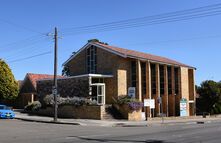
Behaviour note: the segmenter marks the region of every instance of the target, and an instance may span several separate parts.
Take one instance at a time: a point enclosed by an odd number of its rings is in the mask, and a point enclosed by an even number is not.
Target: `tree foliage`
[[[10,100],[15,99],[18,95],[19,90],[18,83],[15,79],[13,74],[11,70],[7,64],[6,63],[6,62],[1,59],[0,60],[0,101],[5,100]]]
[[[206,80],[208,81],[203,81],[200,86],[195,89],[197,89],[197,93],[200,95],[197,104],[197,109],[201,111],[202,112],[207,112],[212,114],[216,114],[221,113],[221,84],[220,82],[216,82],[211,80]]]
[[[107,45],[109,44],[107,43],[99,41],[99,39],[91,39],[87,41],[89,42],[87,43],[92,42],[96,42]]]

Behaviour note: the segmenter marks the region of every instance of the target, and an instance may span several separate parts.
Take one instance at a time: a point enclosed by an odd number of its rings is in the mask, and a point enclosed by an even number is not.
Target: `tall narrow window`
[[[87,48],[87,57],[86,55],[87,59],[87,69],[88,73],[96,73],[97,71],[97,50],[95,46],[90,46],[92,47]]]
[[[159,66],[160,74],[160,95],[164,95],[164,90],[165,92],[164,87],[164,66],[162,65]]]
[[[179,69],[178,68],[174,68],[174,72],[175,84],[175,94],[178,95],[179,93],[179,84],[178,75],[178,71]]]
[[[172,94],[172,80],[171,69],[172,71],[171,66],[167,66],[167,70],[168,84],[168,93],[169,95]]]
[[[155,64],[151,64],[151,86],[152,90],[151,88],[152,95],[155,95],[156,93],[156,65]]]
[[[146,94],[146,63],[141,63],[141,71],[142,85],[142,95],[145,96]]]
[[[136,87],[136,61],[131,61],[131,85],[132,87]]]

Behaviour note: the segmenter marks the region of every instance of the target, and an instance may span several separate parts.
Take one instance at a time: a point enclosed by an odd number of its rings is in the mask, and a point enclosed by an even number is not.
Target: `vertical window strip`
[[[165,90],[164,87],[164,66],[162,65],[161,64],[159,68],[160,72],[160,95],[164,95]]]
[[[171,95],[172,93],[172,80],[171,69],[172,71],[171,66],[168,66],[167,69],[168,85],[168,95]]]
[[[146,94],[146,63],[141,63],[141,71],[142,85],[142,95],[145,96]]]
[[[96,72],[97,68],[97,55],[96,51],[97,51],[95,46],[92,46],[88,48],[87,51],[87,69],[88,73],[96,73],[97,71]]]
[[[131,85],[132,87],[136,87],[136,61],[131,61]]]
[[[151,86],[152,90],[151,88],[152,95],[156,95],[156,65],[155,64],[151,64]]]
[[[179,93],[179,84],[178,81],[179,83],[178,76],[178,71],[179,69],[178,68],[174,68],[174,72],[175,84],[175,94],[178,95]]]

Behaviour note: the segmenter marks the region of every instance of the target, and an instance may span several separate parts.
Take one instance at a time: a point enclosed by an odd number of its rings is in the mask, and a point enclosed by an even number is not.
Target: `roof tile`
[[[127,57],[139,58],[153,61],[158,62],[166,63],[176,65],[187,67],[189,67],[194,68],[190,66],[176,61],[175,60],[171,60],[171,59],[163,57],[150,54],[145,53],[132,50],[130,50],[122,48],[117,47],[104,44],[98,42],[94,42],[95,45],[98,45],[113,51],[126,56]]]
[[[36,88],[37,82],[38,80],[45,79],[50,79],[54,78],[54,75],[43,74],[39,74],[27,73],[27,76],[30,80],[35,88]],[[60,75],[56,76],[59,78],[63,78],[63,76],[58,76]]]

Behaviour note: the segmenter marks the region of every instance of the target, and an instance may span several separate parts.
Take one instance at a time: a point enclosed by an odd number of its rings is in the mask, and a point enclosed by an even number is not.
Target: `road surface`
[[[221,142],[221,122],[214,122],[203,124],[185,124],[163,125],[156,125],[145,127],[107,127],[85,126],[68,125],[54,124],[38,123],[34,122],[28,122],[17,120],[0,120],[0,143],[100,143],[104,142],[113,143],[183,143],[181,142],[190,143],[204,143],[208,142],[213,143],[217,143]]]

